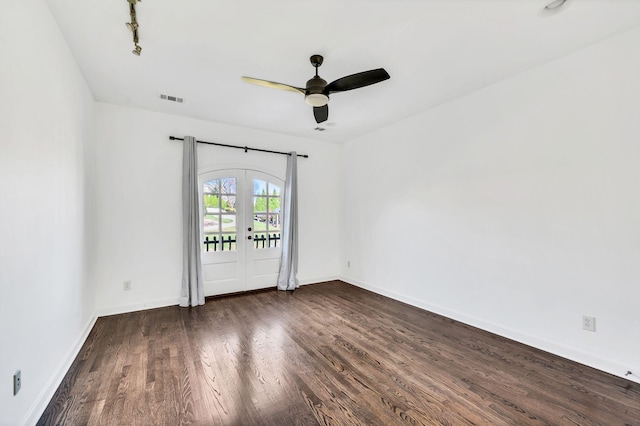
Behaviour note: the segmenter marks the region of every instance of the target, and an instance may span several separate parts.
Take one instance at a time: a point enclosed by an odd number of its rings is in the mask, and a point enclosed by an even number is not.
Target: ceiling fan
[[[301,93],[305,96],[305,100],[309,105],[313,106],[313,111],[316,122],[321,123],[328,119],[328,104],[330,94],[340,92],[356,89],[377,83],[389,79],[390,75],[382,68],[361,72],[340,78],[330,83],[328,83],[318,75],[318,67],[322,65],[323,61],[323,56],[315,54],[310,57],[311,64],[315,67],[315,76],[308,80],[305,88],[302,88],[275,82],[243,76],[242,80],[246,82],[272,88],[297,92]]]

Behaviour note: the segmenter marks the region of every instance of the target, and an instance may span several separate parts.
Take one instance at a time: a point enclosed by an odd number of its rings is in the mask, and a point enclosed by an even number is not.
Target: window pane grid
[[[236,212],[237,192],[236,178],[221,178],[208,181],[203,184],[203,202],[204,208],[203,233],[204,235],[203,246],[203,252],[233,251],[237,250],[236,232]]]
[[[253,247],[257,249],[280,247],[280,240],[281,236],[280,229],[281,225],[280,206],[280,187],[265,181],[254,179],[254,186],[253,210],[254,214],[253,227],[254,232],[253,237],[254,242]]]
[[[227,177],[209,180],[203,184],[203,248],[204,252],[212,252],[233,251],[237,250],[237,183],[236,178]],[[252,248],[257,249],[280,247],[281,229],[281,187],[265,180],[253,179],[253,205]]]

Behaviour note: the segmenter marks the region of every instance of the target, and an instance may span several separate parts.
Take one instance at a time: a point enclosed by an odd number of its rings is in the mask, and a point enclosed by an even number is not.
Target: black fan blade
[[[245,82],[262,86],[272,88],[297,92],[305,94],[305,89],[300,88],[281,83],[274,82],[266,80],[258,79],[244,76],[240,78]]]
[[[330,83],[325,87],[324,92],[326,94],[351,90],[367,86],[389,79],[390,75],[382,68],[380,68],[351,75],[338,79]]]
[[[313,110],[314,116],[315,118],[317,123],[321,123],[327,120],[328,118],[328,105],[323,105],[325,106],[318,107],[314,107]]]

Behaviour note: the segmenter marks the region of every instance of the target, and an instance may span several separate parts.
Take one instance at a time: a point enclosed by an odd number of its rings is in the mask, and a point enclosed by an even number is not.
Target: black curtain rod
[[[290,155],[290,153],[263,149],[247,147],[247,146],[242,147],[242,146],[233,145],[220,143],[211,142],[196,140],[197,143],[199,143],[219,146],[239,149],[243,149],[246,152],[250,150],[252,151],[256,151],[270,153],[286,155]],[[173,136],[169,136],[169,140],[178,140],[182,141],[185,139]],[[297,154],[298,157],[309,158],[309,156],[305,154]]]

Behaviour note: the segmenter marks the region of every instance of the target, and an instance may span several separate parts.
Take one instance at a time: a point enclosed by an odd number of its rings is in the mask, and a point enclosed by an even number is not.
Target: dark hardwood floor
[[[640,425],[640,385],[340,282],[331,282],[302,287],[293,293],[269,291],[211,299],[202,307],[194,309],[171,307],[100,318],[38,424],[82,425],[89,424],[127,425],[391,425],[395,424],[456,425]]]

